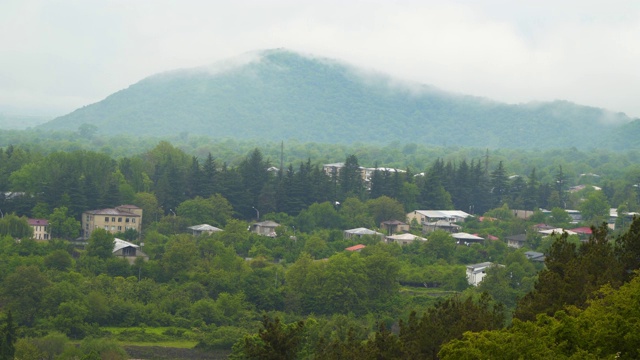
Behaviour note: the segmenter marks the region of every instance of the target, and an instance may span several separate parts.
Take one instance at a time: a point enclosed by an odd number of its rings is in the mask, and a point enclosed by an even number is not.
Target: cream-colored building
[[[33,230],[33,239],[38,240],[50,240],[50,237],[48,220],[44,219],[28,219],[28,224]]]
[[[87,239],[96,228],[101,228],[111,233],[120,233],[130,229],[134,229],[139,233],[141,232],[142,214],[142,209],[133,205],[122,205],[115,208],[111,208],[85,211],[82,215],[82,236]]]

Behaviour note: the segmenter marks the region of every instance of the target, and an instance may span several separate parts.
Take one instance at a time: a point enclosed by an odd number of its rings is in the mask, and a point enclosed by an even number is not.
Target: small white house
[[[477,286],[483,279],[486,275],[486,270],[493,266],[504,266],[502,265],[497,265],[490,262],[484,262],[482,263],[474,264],[466,266],[466,274],[469,285]]]
[[[354,229],[344,230],[343,234],[345,239],[360,238],[363,236],[367,235],[380,237],[382,239],[384,238],[384,234],[365,228],[356,228]]]
[[[196,236],[204,234],[211,234],[213,233],[222,231],[222,229],[217,228],[217,227],[206,224],[199,224],[201,225],[196,225],[188,227],[189,230],[191,230],[193,235]]]
[[[149,259],[148,255],[141,251],[139,246],[121,239],[115,238],[114,241],[114,247],[112,251],[113,255],[124,258],[131,264],[133,264],[137,258],[141,258],[146,261]]]
[[[386,238],[387,243],[397,243],[404,246],[413,243],[414,241],[423,242],[428,240],[424,237],[420,237],[409,233],[405,233],[407,234],[404,234],[388,236]]]

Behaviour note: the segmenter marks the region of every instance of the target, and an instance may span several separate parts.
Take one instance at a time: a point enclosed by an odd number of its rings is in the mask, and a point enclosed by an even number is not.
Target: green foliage
[[[78,237],[81,229],[81,223],[68,214],[68,210],[65,206],[55,208],[49,218],[49,228],[52,238],[58,238],[70,240]]]
[[[91,234],[88,240],[87,250],[86,255],[90,257],[96,257],[105,260],[111,258],[113,253],[114,245],[114,235],[103,229],[97,227]]]
[[[519,301],[514,317],[523,320],[534,320],[537,314],[544,314],[551,315],[569,305],[584,307],[590,295],[604,284],[619,286],[624,279],[623,265],[615,255],[614,250],[607,238],[607,226],[603,225],[595,231],[589,241],[577,249],[575,244],[568,241],[568,236],[566,232],[553,243],[545,260],[546,268],[540,272],[533,291],[529,293]]]
[[[283,324],[279,318],[272,319],[265,315],[262,322],[262,327],[256,335],[248,335],[240,342],[234,345],[234,354],[230,357],[233,359],[268,359],[277,360],[296,359],[303,340],[304,325],[304,321],[288,324]]]
[[[208,198],[204,199],[198,196],[193,199],[187,200],[181,203],[176,210],[177,214],[190,220],[193,225],[202,224],[209,224],[215,226],[224,226],[231,217],[233,209],[227,200],[219,194],[215,194]]]
[[[16,349],[15,347],[17,339],[17,327],[13,320],[10,310],[8,313],[4,314],[0,317],[0,359],[6,360],[13,359]]]
[[[107,358],[116,360],[129,358],[123,348],[116,343],[115,341],[107,339],[93,339],[89,338],[84,340],[80,345],[80,349],[84,355],[82,359],[94,359],[92,358],[102,359]]]
[[[0,235],[8,235],[17,239],[30,238],[34,235],[32,229],[29,225],[26,217],[19,217],[14,214],[8,214],[7,216],[3,216],[0,220]]]
[[[520,321],[515,319],[512,327],[499,330],[465,333],[461,340],[456,340],[444,345],[438,355],[442,359],[468,359],[481,358],[490,354],[492,358],[501,359],[527,358],[582,359],[610,358],[633,359],[640,357],[637,345],[639,340],[637,336],[638,302],[640,286],[640,278],[636,277],[616,291],[606,284],[587,305],[583,311],[571,306],[565,311],[557,311],[552,317],[544,314],[538,315],[535,321]]]

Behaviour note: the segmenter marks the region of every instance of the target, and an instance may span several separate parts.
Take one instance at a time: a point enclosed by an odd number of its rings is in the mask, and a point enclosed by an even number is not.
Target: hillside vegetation
[[[628,149],[636,144],[637,125],[624,114],[573,104],[565,101],[511,105],[475,97],[451,94],[426,85],[399,83],[379,74],[371,74],[335,61],[307,57],[284,50],[270,50],[255,54],[255,60],[239,65],[213,71],[211,67],[179,70],[151,76],[94,104],[89,105],[38,127],[43,130],[76,130],[84,124],[94,125],[100,135],[133,134],[137,136],[167,136],[183,133],[202,135],[218,138],[255,139],[274,141],[295,139],[302,142],[349,143],[360,142],[385,144],[393,141],[412,142],[442,146],[453,145],[498,148],[555,148],[559,147]]]

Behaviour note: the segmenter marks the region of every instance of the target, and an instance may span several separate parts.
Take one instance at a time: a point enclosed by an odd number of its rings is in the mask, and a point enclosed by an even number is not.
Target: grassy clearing
[[[196,335],[193,331],[186,329],[182,329],[170,327],[105,327],[101,329],[109,333],[120,345],[143,346],[153,346],[173,348],[190,349],[194,347],[198,342],[196,339]]]

